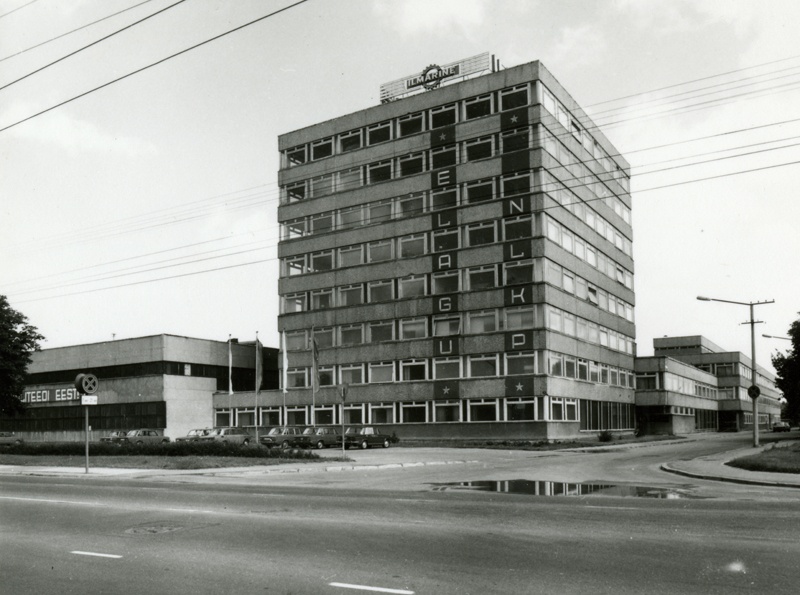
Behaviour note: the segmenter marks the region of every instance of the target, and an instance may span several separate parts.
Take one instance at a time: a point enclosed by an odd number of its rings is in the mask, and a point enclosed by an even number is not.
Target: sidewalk
[[[689,460],[666,463],[661,465],[661,470],[692,478],[736,483],[777,487],[800,488],[800,474],[749,471],[726,465],[728,461],[759,453],[774,446],[772,445],[762,445],[758,451],[751,447],[734,450]],[[784,442],[784,446],[789,444]]]

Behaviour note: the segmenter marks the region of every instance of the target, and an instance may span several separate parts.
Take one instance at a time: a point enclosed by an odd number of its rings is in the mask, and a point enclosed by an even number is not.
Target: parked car
[[[5,446],[9,446],[20,445],[24,443],[23,438],[16,436],[14,432],[0,432],[0,445]]]
[[[198,441],[208,442],[212,441],[235,444],[246,445],[250,444],[253,440],[252,436],[243,428],[235,427],[223,427],[208,430],[207,434],[198,438]]]
[[[202,429],[194,429],[190,430],[186,436],[182,436],[175,439],[176,442],[193,441],[197,441],[201,438],[208,435],[212,430],[208,428]]]
[[[270,429],[267,434],[260,437],[260,443],[268,448],[277,447],[285,449],[302,445],[303,439],[303,427],[287,426],[285,427],[275,427]]]
[[[158,430],[150,429],[136,429],[128,431],[126,435],[120,439],[120,444],[133,444],[137,445],[146,444],[156,444],[167,443],[171,440],[162,434]]]
[[[781,421],[774,423],[771,431],[776,432],[789,432],[791,428],[789,423]]]
[[[109,432],[109,434],[100,438],[100,443],[118,443],[126,436],[127,432],[123,430],[117,430]]]
[[[389,448],[391,441],[391,437],[381,433],[372,426],[355,426],[347,428],[345,435],[345,448],[356,447],[364,449],[374,446],[381,446],[384,448]],[[337,440],[338,444],[341,444],[341,440]]]
[[[318,427],[311,426],[304,429],[299,443],[301,447],[322,449],[326,447],[338,445],[342,443],[339,439],[340,432],[337,428],[324,426]]]

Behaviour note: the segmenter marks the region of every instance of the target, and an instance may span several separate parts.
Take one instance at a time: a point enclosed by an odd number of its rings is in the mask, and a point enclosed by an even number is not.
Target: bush
[[[598,435],[598,440],[601,442],[610,442],[614,440],[614,436],[612,432],[608,430],[602,430]]]
[[[122,456],[141,455],[175,457],[199,456],[206,457],[222,456],[231,457],[273,459],[277,458],[296,459],[319,459],[317,454],[308,450],[296,449],[283,450],[266,448],[261,446],[246,446],[217,442],[172,442],[163,444],[121,445],[106,443],[89,443],[89,456]],[[29,443],[12,446],[4,451],[9,454],[38,456],[62,455],[67,456],[79,456],[85,454],[85,443],[71,442],[69,443]]]

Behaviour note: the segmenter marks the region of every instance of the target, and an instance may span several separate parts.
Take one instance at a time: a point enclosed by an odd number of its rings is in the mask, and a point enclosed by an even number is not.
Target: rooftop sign
[[[423,69],[420,73],[409,76],[381,85],[380,90],[381,103],[386,103],[422,90],[431,90],[439,87],[443,82],[457,78],[465,78],[486,71],[495,72],[495,59],[486,51],[485,53],[455,62],[443,65],[432,64]]]

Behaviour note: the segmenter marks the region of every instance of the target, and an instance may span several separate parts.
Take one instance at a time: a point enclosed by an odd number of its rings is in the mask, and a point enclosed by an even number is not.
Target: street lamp
[[[757,400],[760,394],[760,390],[757,381],[758,374],[757,369],[755,343],[755,324],[763,322],[754,320],[754,306],[758,305],[774,303],[774,300],[769,300],[754,302],[744,302],[720,299],[701,296],[696,296],[699,301],[711,301],[749,306],[750,312],[750,320],[742,324],[750,324],[751,328],[751,351],[752,373],[752,383],[748,390],[748,395],[752,400],[753,430],[753,447],[759,447],[759,441],[758,407]]]

